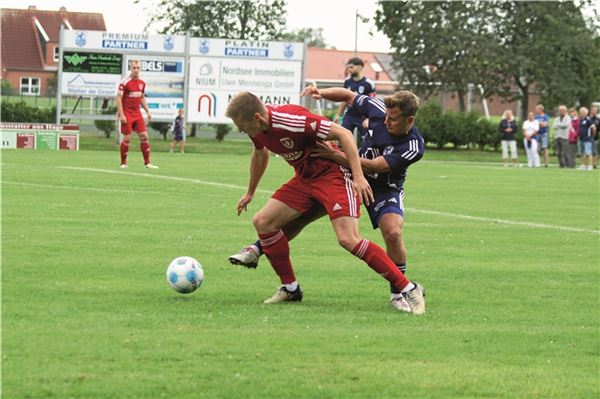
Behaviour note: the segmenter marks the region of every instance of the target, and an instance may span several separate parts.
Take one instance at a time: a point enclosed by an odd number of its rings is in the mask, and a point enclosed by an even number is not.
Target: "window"
[[[54,49],[54,54],[53,58],[54,62],[59,62],[59,51],[60,51],[58,46],[55,46]]]
[[[40,78],[32,77],[21,77],[20,91],[21,95],[40,95]]]

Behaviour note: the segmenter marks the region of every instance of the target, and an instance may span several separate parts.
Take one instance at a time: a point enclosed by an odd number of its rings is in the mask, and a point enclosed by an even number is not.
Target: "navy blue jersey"
[[[369,125],[358,153],[362,158],[371,159],[383,156],[390,167],[390,172],[370,174],[366,176],[374,192],[394,190],[402,191],[408,167],[422,158],[424,151],[424,141],[415,125],[405,136],[399,136],[390,134],[385,124],[386,110],[385,104],[379,99],[362,95],[357,95],[351,107],[369,119]]]
[[[345,88],[360,95],[365,95],[367,96],[375,94],[375,85],[373,81],[365,77],[357,81],[350,77],[344,81],[344,88]],[[346,115],[353,117],[362,117],[362,115],[356,110],[349,106],[346,111]]]

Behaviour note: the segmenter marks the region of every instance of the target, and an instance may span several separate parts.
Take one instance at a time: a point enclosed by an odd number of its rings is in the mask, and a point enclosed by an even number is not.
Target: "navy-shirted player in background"
[[[402,272],[406,271],[407,252],[403,239],[404,209],[403,202],[404,192],[403,187],[408,167],[422,158],[424,151],[424,142],[414,124],[419,104],[418,97],[409,91],[400,91],[385,97],[383,101],[354,93],[346,89],[336,88],[318,90],[313,86],[308,86],[301,95],[310,95],[316,99],[323,98],[334,101],[344,101],[369,120],[367,131],[359,152],[361,159],[361,166],[373,191],[375,201],[366,207],[374,229],[379,227],[385,242],[388,255]],[[289,240],[297,236],[306,225],[326,214],[323,208],[315,207],[301,217],[289,223],[282,229]],[[262,251],[259,244],[255,243],[243,249],[229,258],[231,263],[256,268]],[[343,165],[348,164],[344,154],[322,144],[312,155],[331,159]],[[396,288],[391,286],[391,305],[397,309],[406,311],[410,308]]]
[[[362,72],[364,67],[364,61],[358,57],[353,57],[348,60],[347,65],[349,76],[344,82],[344,88],[361,95],[371,96],[375,96],[375,85],[373,81],[363,76]],[[343,116],[341,125],[347,129],[354,133],[356,127],[360,135],[361,140],[364,135],[364,129],[363,122],[365,118],[358,110],[351,107],[347,107],[347,103],[343,102],[339,105],[338,111],[333,121],[339,124],[339,119]]]

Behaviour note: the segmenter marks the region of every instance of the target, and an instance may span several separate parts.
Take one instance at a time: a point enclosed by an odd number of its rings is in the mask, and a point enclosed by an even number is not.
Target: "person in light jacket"
[[[555,146],[560,168],[566,168],[564,167],[575,168],[575,156],[569,143],[569,132],[572,127],[571,117],[567,114],[567,107],[564,105],[559,105],[559,115],[554,120],[554,125]]]

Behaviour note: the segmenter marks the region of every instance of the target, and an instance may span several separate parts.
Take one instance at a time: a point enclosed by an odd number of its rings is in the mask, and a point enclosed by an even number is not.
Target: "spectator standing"
[[[590,110],[590,117],[595,126],[595,131],[594,135],[592,139],[592,164],[594,169],[598,168],[597,167],[598,159],[598,144],[600,132],[600,117],[598,114],[598,106],[593,106]]]
[[[523,123],[523,127],[524,145],[527,155],[528,167],[540,167],[540,160],[538,150],[538,141],[536,137],[539,131],[539,122],[535,120],[533,112],[528,112],[528,119]]]
[[[517,167],[517,161],[518,157],[517,152],[516,139],[517,125],[511,110],[505,110],[502,116],[502,119],[499,126],[499,131],[501,135],[502,157],[505,167],[508,167],[509,151],[513,166]]]
[[[579,111],[580,120],[579,125],[579,131],[578,131],[580,143],[582,143],[581,161],[580,170],[593,170],[592,161],[592,148],[593,138],[595,134],[596,128],[592,120],[588,115],[590,111],[585,107],[581,107]]]
[[[536,108],[535,120],[537,120],[539,125],[539,130],[536,138],[538,141],[543,154],[545,167],[548,167],[548,159],[549,137],[549,123],[550,119],[549,115],[545,113],[544,105],[538,104]]]
[[[579,128],[579,117],[576,108],[573,107],[569,109],[569,113],[571,117],[571,121],[572,127],[569,133],[569,142],[572,153],[575,154],[575,159],[581,152],[579,146],[578,132]]]
[[[572,150],[569,140],[569,132],[572,127],[571,117],[567,114],[567,107],[564,105],[559,105],[559,115],[554,120],[554,124],[555,146],[560,168],[570,167],[571,168],[575,167],[575,155]]]

